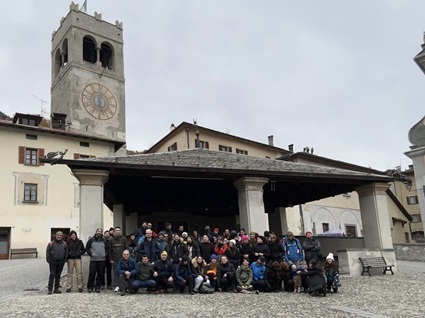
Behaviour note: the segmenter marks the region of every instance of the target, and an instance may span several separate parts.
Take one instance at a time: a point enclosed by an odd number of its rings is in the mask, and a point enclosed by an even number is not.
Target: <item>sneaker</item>
[[[114,290],[114,292],[118,292],[119,291],[119,287],[116,287]]]
[[[67,288],[66,291],[67,293],[71,292],[71,288]]]
[[[53,292],[56,294],[61,294],[62,293],[59,289],[55,289]]]
[[[82,293],[80,292],[83,292],[83,290],[84,289],[80,288],[79,287],[78,292]]]
[[[48,294],[51,295],[52,294],[52,290],[48,290]]]
[[[255,294],[259,294],[261,292],[259,290],[255,290]]]
[[[93,292],[93,289],[88,289],[88,292],[91,293]]]

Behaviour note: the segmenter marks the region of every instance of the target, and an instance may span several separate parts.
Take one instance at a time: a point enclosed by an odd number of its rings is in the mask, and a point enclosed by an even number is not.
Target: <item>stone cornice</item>
[[[74,176],[79,180],[81,186],[82,185],[87,185],[102,186],[105,184],[109,177],[109,171],[99,170],[77,169],[73,169],[72,171]]]

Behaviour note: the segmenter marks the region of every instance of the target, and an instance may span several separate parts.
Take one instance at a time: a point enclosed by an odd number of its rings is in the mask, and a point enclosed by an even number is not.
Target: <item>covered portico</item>
[[[114,211],[114,225],[123,227],[126,234],[137,228],[141,220],[148,220],[162,228],[161,222],[188,220],[188,230],[202,230],[205,225],[220,226],[230,228],[244,228],[248,231],[262,232],[270,229],[281,235],[286,216],[284,208],[353,191],[359,192],[362,219],[364,224],[365,247],[373,249],[392,249],[392,244],[385,190],[389,187],[388,182],[393,180],[390,176],[276,160],[202,149],[193,149],[173,152],[78,160],[61,160],[57,164],[67,164],[80,182],[80,236],[85,239],[92,234],[95,228],[102,226],[102,201]]]

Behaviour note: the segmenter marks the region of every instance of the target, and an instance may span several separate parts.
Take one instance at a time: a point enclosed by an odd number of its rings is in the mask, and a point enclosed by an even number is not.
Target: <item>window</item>
[[[36,121],[35,119],[24,118],[20,118],[20,124],[30,126],[37,126]]]
[[[25,183],[24,186],[24,202],[37,202],[37,184],[27,183]]]
[[[196,138],[195,141],[195,148],[198,148],[209,149],[209,142],[205,141],[199,140],[199,145],[198,146],[198,141]]]
[[[41,166],[45,164],[41,162],[39,162],[38,158],[44,156],[44,149],[36,148],[28,148],[21,146],[19,148],[18,158],[18,162],[21,164],[36,166]]]
[[[415,194],[415,196],[410,196],[406,197],[407,201],[408,206],[409,205],[413,205],[418,204],[418,198]]]
[[[405,232],[405,243],[409,243],[410,241],[409,233],[407,232]]]
[[[27,148],[25,150],[25,164],[28,165],[37,165],[37,149]]]
[[[62,240],[66,242],[68,240],[70,231],[70,228],[51,228],[51,241],[55,240],[56,236],[56,232],[61,231],[63,233],[63,237]]]
[[[90,38],[86,36],[83,39],[83,60],[88,62],[95,63],[96,63],[97,59],[97,56],[96,45],[93,39]]]
[[[232,152],[232,148],[227,146],[219,145],[219,151]]]
[[[100,55],[100,59],[103,68],[113,69],[114,64],[113,61],[113,51],[111,47],[107,44],[106,43],[102,43],[101,46]]]
[[[33,140],[37,140],[37,135],[30,134],[26,134],[26,139]]]
[[[241,154],[248,155],[248,151],[246,150],[244,150],[236,148],[236,152],[237,154]]]
[[[412,219],[412,223],[417,223],[422,222],[421,217],[421,215],[419,214],[413,214],[411,215]]]
[[[96,158],[95,156],[82,154],[76,153],[74,153],[74,159],[83,159]]]
[[[326,232],[329,231],[329,223],[322,223],[323,234],[324,233]]]
[[[176,151],[177,149],[177,142],[173,143],[172,145],[168,147],[168,151],[170,152],[171,151]]]
[[[356,232],[356,226],[352,226],[346,225],[345,228],[346,232],[346,236],[349,237],[357,237]]]
[[[89,142],[80,142],[80,146],[83,147],[90,147],[90,146]]]

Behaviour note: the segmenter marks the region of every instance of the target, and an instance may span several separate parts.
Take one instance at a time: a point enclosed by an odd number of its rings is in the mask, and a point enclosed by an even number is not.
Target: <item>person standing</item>
[[[46,261],[48,262],[50,271],[48,283],[48,294],[52,294],[52,290],[55,293],[59,294],[62,292],[59,290],[60,282],[60,278],[64,265],[67,261],[68,255],[68,248],[66,243],[62,239],[64,234],[59,230],[55,235],[55,239],[47,244],[46,255]],[[54,290],[52,289],[54,285]]]
[[[307,231],[306,234],[306,240],[303,241],[302,246],[305,252],[305,260],[308,264],[313,259],[319,261],[321,257],[321,252],[320,254],[321,246],[320,241],[314,238],[311,231]]]
[[[107,288],[108,290],[112,290],[112,265],[110,257],[110,256],[109,252],[106,256],[105,267],[106,280]],[[112,238],[110,235],[109,230],[105,230],[107,231],[104,231],[104,238],[106,242],[106,244],[110,245],[110,241]],[[101,289],[104,289],[104,285],[103,286],[102,284]],[[110,247],[107,249],[110,250]]]
[[[98,228],[94,236],[88,240],[86,247],[87,254],[91,257],[90,261],[89,270],[89,276],[87,286],[89,294],[95,289],[95,292],[99,293],[101,288],[104,284],[104,277],[105,269],[106,257],[109,253],[109,245],[103,237],[103,232],[101,228]]]
[[[295,239],[293,232],[289,231],[288,231],[285,238],[284,238],[282,242],[282,246],[284,250],[284,260],[285,262],[289,262],[296,265],[296,267],[300,267],[300,263],[303,259],[303,250],[302,246],[300,242],[296,237]]]
[[[67,287],[66,292],[71,292],[73,284],[73,275],[75,270],[77,278],[78,291],[81,292],[83,291],[83,283],[82,266],[82,262],[81,257],[85,252],[85,248],[83,242],[79,239],[78,239],[76,231],[70,231],[70,237],[67,242],[68,252],[68,260],[67,265],[68,269],[67,278]]]
[[[112,265],[113,277],[113,279],[115,287],[115,292],[119,292],[119,284],[117,270],[117,264],[120,260],[124,251],[128,249],[128,244],[127,239],[123,236],[122,235],[121,228],[117,226],[116,228],[115,226],[114,236],[110,239],[109,243],[110,247],[110,261]]]

